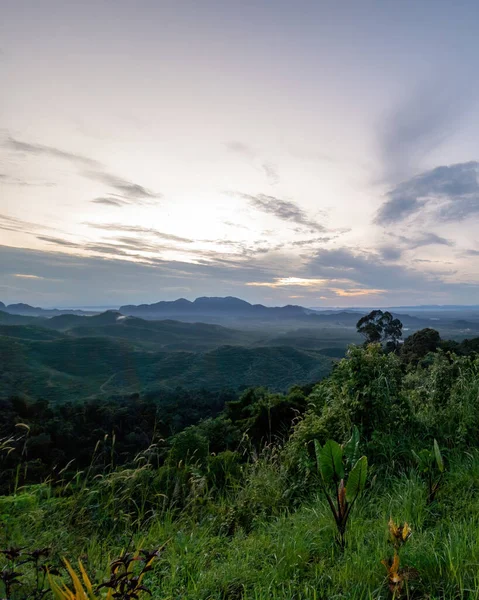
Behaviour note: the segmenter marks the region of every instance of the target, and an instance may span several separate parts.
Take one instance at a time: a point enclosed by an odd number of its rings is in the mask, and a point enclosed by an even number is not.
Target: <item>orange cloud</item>
[[[278,278],[271,282],[250,282],[246,283],[247,286],[260,287],[269,287],[274,288],[290,286],[307,287],[313,287],[322,286],[327,283],[328,280],[324,279],[312,279],[293,277],[288,277],[284,278]]]
[[[386,292],[386,290],[378,289],[365,289],[361,288],[355,289],[346,289],[332,288],[331,292],[332,291],[337,295],[341,297],[346,297],[365,296],[382,294]]]

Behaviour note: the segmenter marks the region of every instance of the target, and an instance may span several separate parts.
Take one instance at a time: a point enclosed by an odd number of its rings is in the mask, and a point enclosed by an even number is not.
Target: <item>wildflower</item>
[[[406,521],[401,525],[396,525],[391,517],[388,524],[389,528],[389,535],[390,541],[393,545],[395,549],[399,549],[409,538],[412,532],[410,527]]]
[[[403,577],[400,573],[399,567],[400,561],[398,553],[394,550],[394,556],[392,560],[381,560],[387,571],[388,575],[389,588],[393,596],[400,592],[403,586]]]

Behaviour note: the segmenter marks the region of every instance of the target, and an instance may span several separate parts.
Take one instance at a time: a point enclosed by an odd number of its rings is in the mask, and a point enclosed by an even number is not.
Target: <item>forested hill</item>
[[[240,394],[181,392],[57,404],[14,397],[0,401],[0,518],[3,541],[0,551],[0,593],[10,600],[84,598],[102,600],[98,590],[113,589],[115,597],[131,600],[154,598],[196,600],[375,599],[472,599],[477,597],[479,448],[479,340],[459,343],[443,342],[436,331],[429,329],[414,334],[392,353],[379,344],[353,346],[328,377],[315,385],[295,386],[284,395],[255,387]],[[91,339],[43,342],[63,351],[44,362],[51,369],[70,359],[90,356],[89,367],[94,378],[104,366],[92,350]],[[135,587],[142,558],[150,564],[140,589],[124,595],[125,582]],[[40,343],[21,344],[7,338],[33,360]],[[225,377],[235,378],[238,364],[232,359]],[[111,565],[126,564],[137,570],[116,572]],[[207,354],[215,366],[221,350]],[[10,593],[12,576],[21,584]],[[65,558],[79,575],[65,569]],[[55,579],[36,575],[49,571]],[[73,579],[78,593],[69,593]],[[115,341],[107,347],[114,355]]]
[[[45,330],[35,329],[31,332],[20,331],[31,338],[0,336],[0,398],[15,394],[22,394],[35,398],[43,398],[55,402],[73,401],[93,397],[103,397],[178,388],[218,390],[225,389],[234,390],[251,386],[264,385],[276,390],[284,390],[296,383],[316,382],[330,372],[333,360],[313,350],[309,351],[286,347],[256,347],[222,346],[206,352],[170,352],[141,350],[124,341],[101,337],[76,338]]]

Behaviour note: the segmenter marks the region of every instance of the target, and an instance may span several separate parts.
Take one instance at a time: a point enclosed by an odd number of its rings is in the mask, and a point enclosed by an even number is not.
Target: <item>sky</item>
[[[205,296],[235,296],[269,305],[300,304],[306,306],[389,306],[427,304],[479,304],[479,35],[479,4],[473,1],[361,0],[274,0],[1,0],[0,33],[0,301],[45,306],[110,306]]]

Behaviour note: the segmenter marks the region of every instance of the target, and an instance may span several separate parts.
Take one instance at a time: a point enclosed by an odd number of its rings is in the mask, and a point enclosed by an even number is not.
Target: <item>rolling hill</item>
[[[12,314],[3,310],[0,310],[0,325],[24,325],[32,323],[39,323],[44,319],[40,320],[35,317],[33,317],[22,315]]]
[[[181,387],[188,389],[204,388],[213,390],[236,389],[252,386],[267,386],[275,390],[284,390],[295,383],[307,383],[319,380],[331,370],[332,360],[315,351],[305,351],[288,347],[263,347],[251,348],[236,346],[223,346],[207,352],[153,352],[137,349],[127,342],[103,337],[76,338],[64,335],[50,339],[27,339],[2,335],[0,339],[0,396],[6,397],[15,394],[22,394],[55,402],[76,401],[90,397],[153,391]]]
[[[66,314],[48,318],[29,317],[0,312],[0,322],[1,334],[22,339],[51,339],[55,337],[54,332],[73,337],[104,337],[127,341],[139,347],[160,350],[205,350],[228,344],[233,345],[250,345],[260,338],[256,335],[212,324],[183,322],[170,320],[150,321],[133,317],[127,317],[116,311],[107,311],[98,315],[84,316]]]

